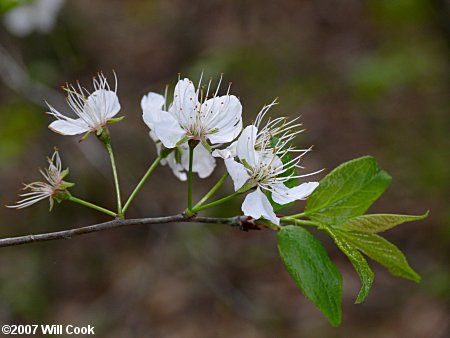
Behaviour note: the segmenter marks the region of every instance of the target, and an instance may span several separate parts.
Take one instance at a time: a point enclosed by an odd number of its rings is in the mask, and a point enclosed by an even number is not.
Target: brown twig
[[[102,223],[76,228],[54,232],[7,238],[0,239],[0,247],[4,247],[29,243],[63,239],[69,239],[76,236],[112,229],[128,226],[139,225],[174,223],[199,223],[220,224],[224,224],[239,228],[244,231],[259,229],[247,216],[239,216],[227,218],[203,217],[189,217],[183,214],[178,214],[170,216],[150,218],[128,219],[117,219]]]

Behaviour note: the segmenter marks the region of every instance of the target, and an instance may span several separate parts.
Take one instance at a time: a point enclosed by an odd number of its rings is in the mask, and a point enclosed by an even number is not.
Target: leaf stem
[[[118,215],[112,211],[109,210],[94,204],[81,199],[77,198],[73,196],[70,196],[66,198],[68,200],[79,204],[90,208],[101,212],[109,215],[113,217],[117,217]]]
[[[212,187],[208,193],[204,195],[200,201],[192,208],[195,209],[196,209],[203,205],[223,184],[225,182],[229,175],[228,173],[225,173],[217,183]]]
[[[303,213],[300,213],[288,216],[290,218],[299,218],[306,217],[307,213],[305,212],[301,212]]]
[[[282,216],[281,221],[286,222],[291,222],[295,224],[296,225],[304,225],[309,226],[320,227],[320,224],[316,222],[307,220],[301,220],[293,218],[291,217],[293,216],[289,216],[287,217],[283,217]]]
[[[162,157],[158,156],[151,165],[140,181],[136,186],[135,188],[129,197],[122,209],[122,214],[125,214],[131,203],[135,197],[147,180],[152,173],[156,168],[162,159]]]

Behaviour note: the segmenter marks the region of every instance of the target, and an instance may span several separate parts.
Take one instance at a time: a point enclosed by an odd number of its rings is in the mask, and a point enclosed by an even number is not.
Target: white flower
[[[46,198],[49,198],[50,204],[50,209],[51,211],[55,198],[58,202],[63,198],[65,194],[68,194],[67,189],[73,186],[73,183],[65,182],[63,179],[68,175],[69,171],[68,169],[62,170],[62,163],[58,151],[55,150],[51,158],[48,158],[49,167],[43,171],[41,169],[40,172],[47,182],[35,182],[28,184],[24,184],[24,190],[29,190],[29,192],[18,195],[25,198],[19,201],[18,201],[16,205],[6,207],[21,209],[36,203]]]
[[[57,16],[65,1],[66,0],[35,0],[13,9],[6,13],[3,19],[6,28],[12,33],[17,36],[24,36],[28,35],[34,31],[45,33],[50,31],[53,27],[56,21]]]
[[[238,139],[234,150],[232,146],[221,152],[215,151],[214,155],[223,157],[228,171],[233,181],[235,190],[246,189],[256,187],[255,191],[247,195],[242,205],[242,210],[245,215],[258,219],[262,217],[278,225],[280,221],[276,215],[271,204],[264,191],[270,192],[274,203],[285,204],[298,200],[304,199],[312,193],[319,183],[315,182],[304,183],[289,189],[284,183],[293,178],[298,178],[310,175],[296,175],[296,169],[301,168],[299,164],[302,157],[308,150],[298,150],[291,147],[290,143],[301,130],[295,130],[301,124],[294,124],[296,119],[288,122],[285,118],[279,118],[269,121],[265,127],[259,130],[259,124],[269,109],[275,102],[270,105],[265,106],[258,116],[254,124],[246,127]],[[301,153],[290,160],[286,160],[291,152]]]
[[[49,114],[54,116],[57,119],[49,125],[50,129],[63,135],[74,135],[92,132],[101,132],[102,128],[108,123],[114,123],[121,118],[113,118],[119,111],[121,107],[116,93],[117,89],[117,78],[114,72],[115,82],[115,89],[111,90],[106,78],[102,73],[98,73],[98,78],[93,77],[94,92],[90,93],[77,82],[77,87],[67,84],[63,89],[68,93],[67,100],[68,104],[78,118],[73,119],[62,114],[48,104],[50,110]]]
[[[184,143],[174,148],[167,157],[161,160],[161,164],[164,165],[168,164],[176,177],[182,181],[187,181],[187,172],[189,168],[189,147],[187,143]],[[204,147],[202,143],[199,143],[194,150],[193,172],[196,172],[200,178],[204,178],[209,177],[215,168],[216,162],[208,150]],[[143,111],[143,115],[144,121],[153,114],[159,114],[165,104],[166,100],[163,96],[155,93],[149,93],[141,99],[141,107]],[[160,141],[152,129],[149,134],[150,136],[155,142],[158,154],[159,155],[163,147]]]
[[[199,101],[199,95],[204,96],[199,87],[196,92],[193,82],[186,78],[178,81],[174,91],[174,101],[167,110],[164,97],[155,93],[150,93],[146,96],[151,98],[154,103],[153,109],[144,109],[143,117],[145,122],[166,148],[173,148],[185,142],[190,139],[199,140],[208,148],[207,139],[213,144],[225,143],[233,141],[239,134],[242,129],[242,106],[236,96],[227,94],[218,98],[217,94],[220,86],[220,82],[212,98]],[[204,98],[208,97],[211,85],[210,80]]]

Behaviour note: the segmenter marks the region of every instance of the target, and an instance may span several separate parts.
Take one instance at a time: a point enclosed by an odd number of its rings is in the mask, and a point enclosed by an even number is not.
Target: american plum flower
[[[301,159],[309,150],[301,150],[293,148],[290,143],[301,130],[296,129],[301,125],[295,123],[296,119],[289,121],[285,118],[281,117],[271,120],[260,130],[260,124],[266,113],[273,104],[264,107],[258,115],[255,123],[245,128],[236,142],[226,149],[214,151],[212,155],[223,158],[228,172],[233,180],[235,191],[245,191],[256,187],[255,191],[248,194],[242,205],[242,210],[245,215],[258,219],[262,217],[278,225],[280,221],[276,215],[270,202],[265,192],[269,192],[274,202],[282,205],[298,200],[304,199],[312,193],[319,184],[318,182],[306,182],[292,188],[287,187],[284,183],[292,179],[304,177],[312,174],[296,175],[296,168],[302,168],[299,164]],[[290,153],[298,153],[291,159]]]
[[[155,141],[159,155],[163,147],[175,149],[160,163],[169,165],[176,177],[183,181],[187,179],[186,173],[189,168],[189,147],[186,141],[190,139],[201,141],[194,150],[193,172],[197,172],[200,178],[205,178],[211,175],[216,165],[215,159],[211,156],[207,139],[212,143],[225,143],[234,140],[242,129],[242,107],[238,99],[232,95],[217,96],[218,87],[212,99],[206,100],[201,104],[198,100],[198,91],[196,92],[192,82],[187,79],[179,80],[174,92],[174,101],[168,110],[166,96],[151,92],[144,96],[141,101],[141,107],[143,111],[143,120],[150,129],[150,136]],[[208,95],[211,83],[209,83],[206,95]]]
[[[61,160],[58,151],[56,149],[51,158],[47,158],[49,167],[44,170],[40,170],[40,172],[45,179],[46,182],[35,182],[28,184],[24,184],[24,190],[28,190],[30,191],[19,195],[24,198],[15,205],[7,207],[21,209],[34,204],[44,199],[49,198],[50,206],[50,210],[53,208],[54,200],[60,201],[71,194],[66,190],[75,184],[63,180],[69,173],[69,169],[67,168],[63,170]]]
[[[200,84],[196,91],[193,82],[186,78],[179,80],[174,90],[174,99],[172,104],[168,107],[164,105],[166,99],[161,95],[152,92],[148,94],[154,101],[154,109],[144,111],[143,117],[145,122],[153,132],[158,140],[167,148],[173,148],[190,140],[196,140],[201,142],[205,147],[209,148],[208,141],[212,144],[218,144],[231,142],[238,136],[242,129],[242,105],[236,96],[227,94],[222,96],[217,96],[220,85],[220,81],[212,98],[207,99],[211,88],[211,80],[209,83],[205,95],[205,100],[202,99],[203,93]]]
[[[68,83],[63,89],[67,92],[67,101],[69,106],[78,118],[71,118],[64,115],[48,104],[50,110],[49,114],[54,116],[57,119],[48,126],[51,130],[63,135],[75,135],[94,132],[100,134],[105,126],[109,123],[115,123],[122,118],[114,118],[121,108],[117,94],[117,78],[114,72],[115,82],[114,90],[112,90],[105,77],[102,73],[98,73],[98,77],[93,79],[94,92],[90,93],[78,83],[76,87]]]

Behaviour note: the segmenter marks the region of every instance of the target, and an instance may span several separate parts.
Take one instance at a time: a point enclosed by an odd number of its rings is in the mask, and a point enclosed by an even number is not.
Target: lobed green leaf
[[[311,300],[317,307],[327,318],[333,326],[338,326],[341,322],[342,315],[341,310],[342,286],[342,277],[340,271],[330,259],[321,243],[307,230],[298,226],[285,226],[277,234],[279,253],[288,271],[293,278],[296,284],[307,298]]]
[[[342,224],[351,218],[362,215],[385,190],[390,184],[391,178],[387,173],[379,168],[374,158],[369,156],[365,156],[342,164],[329,173],[320,183],[318,187],[307,200],[305,212],[311,219],[330,225],[337,226]]]

